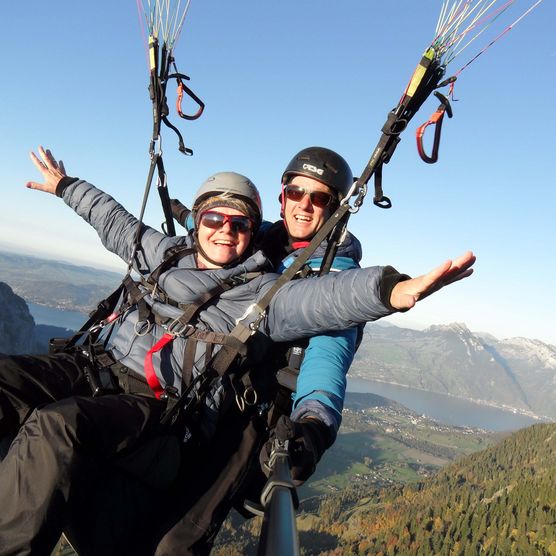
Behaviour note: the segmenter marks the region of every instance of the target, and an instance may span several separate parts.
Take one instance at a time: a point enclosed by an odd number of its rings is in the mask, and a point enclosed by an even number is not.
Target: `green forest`
[[[444,468],[433,477],[418,483],[381,489],[357,487],[309,501],[303,505],[297,517],[302,555],[340,556],[365,555],[426,555],[437,554],[458,556],[485,555],[556,555],[556,424],[539,424],[517,432],[495,446],[463,458]],[[244,523],[235,515],[224,526],[213,554],[220,556],[255,554],[261,523],[260,517]]]
[[[556,556],[556,424],[539,424],[516,432],[490,447],[463,457],[443,467],[432,476],[422,480],[379,487],[371,482],[356,481],[332,494],[312,496],[301,501],[297,519],[302,556],[412,555],[485,556],[530,555]],[[262,518],[247,520],[234,513],[224,524],[212,554],[216,556],[256,555]],[[66,543],[61,543],[53,555],[59,556],[75,554]]]

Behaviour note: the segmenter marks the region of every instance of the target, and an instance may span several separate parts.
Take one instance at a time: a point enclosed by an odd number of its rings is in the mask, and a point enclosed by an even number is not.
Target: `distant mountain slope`
[[[556,418],[556,347],[539,341],[520,338],[500,340],[490,336],[473,334],[464,324],[454,324],[443,326],[433,326],[423,331],[373,324],[366,327],[365,336],[351,369],[350,376],[382,381],[478,401],[495,406],[515,409],[528,413]]]
[[[10,285],[15,293],[27,300],[45,306],[84,312],[89,311],[121,282],[122,276],[117,273],[29,256],[21,255],[0,251],[0,280]]]
[[[36,346],[34,335],[35,322],[29,312],[26,302],[20,297],[15,294],[8,284],[0,282],[0,353],[9,354],[20,354],[33,352]]]
[[[48,351],[49,339],[53,337],[67,337],[71,336],[71,331],[59,327],[42,325],[36,325],[24,299],[15,294],[9,285],[0,281],[0,354],[12,355],[23,354],[44,353]]]
[[[519,431],[493,447],[466,457],[443,468],[436,476],[421,483],[383,489],[365,488],[359,483],[353,488],[316,500],[309,501],[297,520],[304,555],[399,555],[403,556],[458,555],[556,555],[556,424],[542,424]],[[234,535],[223,537],[232,542],[216,551],[217,555],[255,554],[260,522],[243,524],[231,531]]]

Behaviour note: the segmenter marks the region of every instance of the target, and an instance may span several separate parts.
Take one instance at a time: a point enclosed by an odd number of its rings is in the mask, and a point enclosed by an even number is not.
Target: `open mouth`
[[[212,243],[218,246],[230,247],[231,248],[236,247],[236,246],[235,242],[223,240],[217,240]]]

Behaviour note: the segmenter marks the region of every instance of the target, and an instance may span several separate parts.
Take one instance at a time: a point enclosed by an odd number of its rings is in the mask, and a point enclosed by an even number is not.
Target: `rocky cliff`
[[[35,331],[35,323],[33,318],[30,313],[25,300],[14,293],[10,286],[0,281],[0,353],[9,354],[16,354],[31,353],[36,351]]]

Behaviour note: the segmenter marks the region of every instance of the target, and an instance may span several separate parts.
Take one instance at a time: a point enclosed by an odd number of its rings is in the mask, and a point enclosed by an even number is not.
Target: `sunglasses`
[[[284,189],[284,191],[286,198],[292,201],[297,202],[301,201],[304,195],[308,195],[312,204],[317,207],[322,208],[329,206],[335,197],[331,194],[323,191],[310,191],[303,187],[296,185],[287,185]]]
[[[201,224],[211,229],[220,229],[228,222],[233,232],[240,233],[246,233],[251,231],[252,227],[252,222],[249,217],[242,215],[229,215],[210,210],[201,214],[200,221]]]

